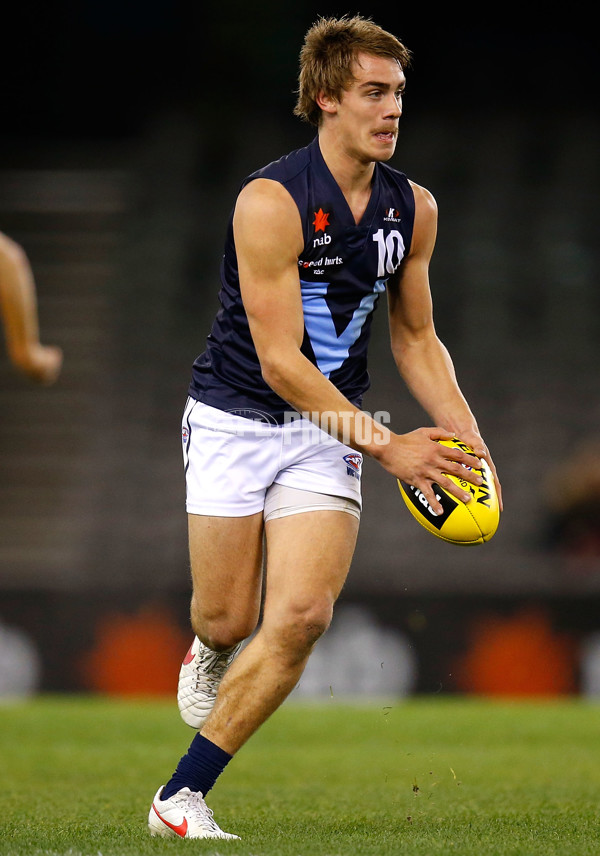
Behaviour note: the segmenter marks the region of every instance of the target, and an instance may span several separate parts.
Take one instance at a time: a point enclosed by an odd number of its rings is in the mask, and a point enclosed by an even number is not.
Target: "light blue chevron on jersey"
[[[301,280],[304,321],[318,367],[326,377],[341,366],[348,357],[350,349],[359,337],[365,321],[373,311],[379,294],[385,291],[386,279],[376,279],[373,291],[364,296],[356,308],[350,321],[342,333],[338,337],[330,308],[325,298],[329,284],[325,282],[306,282]]]

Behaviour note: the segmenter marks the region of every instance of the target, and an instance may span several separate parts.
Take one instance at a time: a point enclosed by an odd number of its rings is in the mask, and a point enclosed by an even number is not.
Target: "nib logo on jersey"
[[[324,230],[330,225],[329,220],[330,214],[323,211],[321,207],[317,212],[314,212],[315,218],[312,223],[315,227],[315,234],[321,231],[325,234],[319,237],[315,237],[313,241],[313,247],[324,245],[331,243],[331,237]]]
[[[321,206],[314,214],[314,220],[311,222],[314,227],[315,236],[313,239],[313,249],[331,243],[331,236],[326,233],[325,229],[331,225],[329,221],[331,214],[323,211]],[[316,275],[323,275],[326,267],[334,265],[337,266],[343,264],[343,258],[339,256],[335,256],[329,257],[325,254],[318,259],[312,260],[307,260],[300,258],[298,262],[299,267],[306,269],[310,269],[310,272]],[[323,232],[323,235],[316,236],[316,232]]]
[[[394,208],[386,209],[386,216],[383,218],[385,222],[391,222],[398,223],[401,221],[400,212]]]

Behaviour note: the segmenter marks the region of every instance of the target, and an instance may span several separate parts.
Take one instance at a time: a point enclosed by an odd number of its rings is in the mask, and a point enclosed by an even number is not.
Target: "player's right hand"
[[[437,484],[463,502],[468,502],[472,495],[447,478],[447,474],[456,476],[477,486],[482,481],[477,470],[480,465],[479,459],[466,453],[459,449],[440,445],[435,441],[452,439],[453,433],[439,428],[421,428],[407,434],[391,434],[389,443],[382,447],[377,459],[384,468],[397,478],[419,489],[424,495],[432,509],[438,514],[443,513],[443,509],[437,499],[432,484]]]

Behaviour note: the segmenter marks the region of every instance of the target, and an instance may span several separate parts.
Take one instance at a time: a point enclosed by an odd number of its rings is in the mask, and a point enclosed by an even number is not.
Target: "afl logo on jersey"
[[[355,453],[347,454],[343,459],[346,464],[347,470],[347,474],[357,479],[360,479],[362,460],[362,455]]]

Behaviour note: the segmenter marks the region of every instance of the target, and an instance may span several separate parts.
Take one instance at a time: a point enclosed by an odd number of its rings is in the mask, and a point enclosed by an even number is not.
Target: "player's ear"
[[[323,90],[320,90],[316,98],[316,102],[320,109],[325,113],[332,114],[332,115],[336,113],[340,102],[332,95],[327,93]]]

